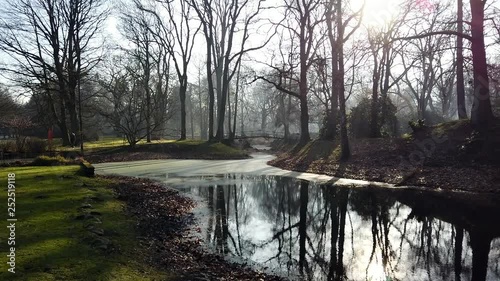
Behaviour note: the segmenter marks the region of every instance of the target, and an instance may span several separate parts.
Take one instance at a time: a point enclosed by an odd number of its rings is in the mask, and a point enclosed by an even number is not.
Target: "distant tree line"
[[[0,10],[0,51],[4,58],[0,69],[11,85],[24,90],[39,125],[48,128],[55,124],[65,145],[69,145],[71,133],[84,136],[92,127],[110,127],[132,145],[143,139],[148,141],[167,136],[183,139],[196,137],[213,141],[234,140],[236,136],[255,131],[275,131],[290,139],[297,134],[300,143],[307,143],[316,131],[321,139],[340,140],[342,159],[350,157],[349,137],[377,137],[398,135],[411,119],[425,119],[428,123],[469,117],[477,130],[485,130],[492,122],[498,103],[499,59],[489,55],[500,43],[498,7],[486,1],[470,0],[467,5],[461,0],[399,1],[397,7],[376,17],[378,22],[367,22],[369,2],[359,5],[359,1],[286,0],[276,6],[262,0],[212,0],[166,1],[138,0],[122,1],[118,8],[99,0],[10,0]],[[118,29],[123,42],[109,44],[105,27],[112,11],[118,21]]]

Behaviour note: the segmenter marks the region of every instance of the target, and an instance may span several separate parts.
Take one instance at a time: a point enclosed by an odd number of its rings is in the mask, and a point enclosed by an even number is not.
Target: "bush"
[[[353,108],[349,116],[349,121],[350,131],[353,137],[358,138],[366,138],[371,137],[371,119],[372,100],[369,98],[363,98],[356,107]],[[377,106],[378,120],[378,137],[389,137],[398,135],[398,123],[396,115],[397,110],[389,98],[385,98],[385,110],[386,116],[382,116],[382,105],[381,98],[378,102]]]
[[[419,119],[415,121],[409,121],[408,123],[413,132],[415,133],[419,131],[421,131],[426,128],[425,121],[426,120],[420,119]]]
[[[401,138],[406,140],[410,140],[412,139],[412,135],[408,133],[404,133],[401,137]]]
[[[47,141],[42,139],[36,138],[30,138],[26,140],[25,148],[26,152],[30,153],[37,154],[45,153],[47,150]]]
[[[9,140],[4,140],[0,141],[0,151],[2,151],[5,153],[12,153],[16,152],[16,145],[15,141]]]
[[[319,134],[320,135],[320,139],[328,140],[332,140],[335,136],[335,131],[336,133],[338,128],[336,121],[336,116],[335,116],[330,112],[324,112],[322,118],[322,122]]]
[[[51,156],[39,156],[30,164],[33,166],[55,166],[72,164],[76,164],[76,162],[67,159],[61,156],[49,157]]]

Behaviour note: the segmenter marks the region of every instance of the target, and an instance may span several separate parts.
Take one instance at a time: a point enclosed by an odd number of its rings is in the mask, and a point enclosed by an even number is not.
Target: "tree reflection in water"
[[[500,213],[500,198],[496,196],[476,199],[470,197],[454,198],[411,191],[384,191],[367,188],[345,188],[315,184],[284,177],[225,175],[223,179],[228,183],[187,189],[207,200],[208,216],[204,230],[207,243],[212,244],[218,253],[248,259],[280,271],[284,274],[307,280],[500,280],[500,217],[492,215]]]

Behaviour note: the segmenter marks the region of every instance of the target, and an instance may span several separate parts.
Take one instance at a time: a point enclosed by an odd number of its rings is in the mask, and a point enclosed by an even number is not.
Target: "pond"
[[[203,210],[198,217],[202,237],[213,250],[230,258],[250,261],[262,267],[293,279],[306,280],[369,280],[373,281],[404,280],[500,280],[500,197],[496,195],[472,196],[468,194],[457,194],[450,198],[447,194],[404,190],[388,190],[366,187],[351,188],[314,183],[289,177],[267,175],[257,176],[245,174],[222,174],[210,176],[189,176],[178,182],[176,188],[199,199]],[[166,175],[171,179],[178,175]]]

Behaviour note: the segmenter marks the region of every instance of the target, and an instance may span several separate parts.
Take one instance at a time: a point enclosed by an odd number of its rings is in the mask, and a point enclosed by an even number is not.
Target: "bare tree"
[[[241,70],[242,64],[240,63],[237,70],[235,86],[234,95],[234,110],[232,124],[232,129],[230,129],[230,134],[229,138],[231,141],[235,139],[236,133],[237,120],[238,112],[238,105],[241,99],[246,87],[245,87],[248,83],[249,75],[251,71],[245,68]],[[231,113],[229,113],[229,117],[231,117]]]
[[[152,101],[155,106],[153,106],[153,113],[152,120],[153,124],[157,124],[154,131],[152,131],[156,138],[160,137],[166,129],[166,125],[164,121],[169,118],[170,112],[172,108],[171,102],[172,92],[171,82],[172,78],[170,73],[171,63],[170,54],[165,46],[156,42],[156,48],[153,52],[152,58],[155,70],[155,74],[152,79],[154,87],[154,92],[152,96]],[[156,30],[160,30],[161,26],[156,26]]]
[[[408,46],[408,42],[391,42],[391,39],[402,34],[402,28],[410,13],[413,7],[413,3],[402,3],[401,11],[398,16],[385,23],[380,27],[371,27],[368,31],[368,39],[373,60],[372,81],[372,91],[370,127],[371,131],[370,136],[375,138],[381,136],[381,129],[385,122],[387,110],[386,108],[389,90],[397,84],[414,65],[413,61],[404,67],[404,69],[395,77],[391,71],[399,54],[400,56],[406,55],[404,51]]]
[[[493,120],[493,116],[491,104],[488,72],[485,45],[485,33],[484,29],[485,13],[485,8],[486,0],[470,0],[471,15],[472,15],[470,23],[471,31],[470,35],[453,30],[425,31],[413,36],[408,36],[396,38],[393,40],[410,40],[439,35],[454,35],[471,41],[471,48],[473,59],[473,103],[471,113],[471,121],[474,127],[481,131],[487,129]]]
[[[147,107],[146,92],[143,85],[143,76],[135,74],[144,66],[135,58],[122,62],[122,58],[115,56],[113,66],[109,68],[110,73],[103,77],[100,81],[100,95],[101,101],[98,107],[99,112],[112,126],[116,131],[124,135],[131,147],[141,140],[147,137],[148,133],[154,132],[159,128],[167,121],[170,115],[165,113],[167,110],[163,101],[152,103],[151,108],[152,113],[159,111],[162,114],[154,114],[158,119],[153,123],[147,123]]]
[[[310,140],[309,125],[309,118],[308,97],[310,92],[308,78],[308,72],[315,61],[316,54],[318,47],[324,36],[318,35],[319,28],[318,27],[324,20],[324,13],[320,12],[321,5],[321,1],[312,0],[306,1],[289,1],[287,0],[282,8],[284,9],[284,19],[276,24],[284,32],[289,34],[292,47],[298,45],[298,66],[299,70],[297,73],[298,77],[295,79],[298,85],[298,89],[293,89],[284,84],[285,78],[294,79],[293,62],[296,55],[293,48],[286,59],[290,62],[287,64],[290,69],[284,70],[280,67],[272,66],[274,70],[278,72],[278,81],[261,76],[255,77],[269,83],[282,92],[298,99],[300,104],[300,143],[305,144]]]
[[[153,69],[152,57],[154,40],[153,35],[150,28],[153,24],[154,19],[146,12],[142,8],[142,6],[139,1],[134,1],[132,8],[128,8],[123,12],[121,17],[122,25],[122,35],[132,43],[133,48],[126,51],[142,66],[139,73],[142,81],[142,87],[145,93],[145,101],[146,105],[145,109],[146,135],[147,142],[151,142],[152,111],[151,84],[151,73]]]
[[[464,67],[463,44],[463,39],[461,36],[457,36],[457,44],[456,42],[457,52],[456,62],[457,66],[456,71],[456,76],[457,90],[456,88],[457,96],[457,101],[458,115],[459,119],[467,119],[467,115],[465,101],[465,95],[464,72]],[[462,33],[464,32],[463,25],[464,21],[463,16],[463,0],[457,0],[457,32]]]
[[[160,13],[146,7],[140,3],[140,0],[134,0],[138,8],[150,14],[154,17],[159,28],[158,32],[151,30],[158,43],[163,45],[169,53],[174,64],[179,84],[180,111],[181,115],[181,133],[180,140],[186,139],[186,95],[188,84],[188,67],[191,59],[196,37],[200,29],[201,25],[192,20],[192,6],[185,1],[161,1],[162,7],[168,16],[167,20],[160,16]]]
[[[442,34],[438,34],[429,37],[419,38],[411,41],[407,48],[407,54],[400,56],[405,69],[411,67],[410,71],[405,72],[403,82],[407,85],[413,96],[417,109],[417,119],[429,119],[426,112],[429,108],[434,111],[434,101],[433,96],[437,89],[437,84],[441,74],[444,75],[444,71],[438,72],[445,62],[444,55],[448,50],[451,43],[449,36]],[[450,20],[446,20],[446,13],[449,9],[449,5],[436,5],[432,13],[424,20],[419,20],[412,28],[415,33],[424,25],[429,31],[451,28]],[[406,61],[412,56],[416,57],[410,62]],[[453,68],[454,63],[450,62],[448,65]]]
[[[329,8],[329,13],[327,17],[327,25],[331,28],[335,19],[336,27],[336,37],[334,41],[330,37],[330,42],[332,49],[332,60],[335,65],[331,68],[334,70],[332,74],[334,83],[333,91],[337,93],[334,97],[337,96],[339,101],[340,127],[340,139],[341,153],[340,157],[341,161],[347,160],[350,156],[350,150],[348,137],[345,88],[345,84],[344,45],[360,26],[363,13],[363,7],[359,10],[349,15],[345,15],[345,11],[343,7],[343,0],[337,0],[333,6]],[[357,19],[357,24],[346,33],[346,29],[351,21]],[[348,17],[344,20],[344,16]],[[337,49],[334,52],[333,49]]]
[[[74,0],[68,1],[40,0],[30,1],[9,1],[1,8],[2,20],[0,24],[0,50],[10,56],[13,62],[1,68],[11,74],[11,79],[19,85],[33,89],[42,89],[47,97],[47,106],[46,110],[62,130],[63,144],[69,145],[69,130],[76,132],[80,131],[78,120],[77,103],[77,88],[82,77],[92,69],[100,59],[99,49],[95,47],[94,41],[107,15],[107,11],[103,6],[102,0]],[[69,127],[67,121],[68,114],[70,122]]]
[[[2,117],[1,115],[0,119],[4,119],[9,117],[15,114],[19,107],[7,89],[1,86],[0,87],[0,112],[2,112]]]
[[[215,19],[213,13],[212,9],[208,8],[212,5],[213,0],[204,0],[200,2],[195,0],[191,0],[190,4],[194,7],[195,10],[202,25],[204,35],[206,43],[206,71],[208,87],[209,104],[208,137],[209,140],[212,140],[214,136],[214,116],[215,96],[215,92],[213,83],[212,72],[212,61],[214,40],[215,32],[212,26]]]
[[[11,129],[11,134],[14,135],[15,139],[16,148],[17,152],[24,152],[25,147],[28,136],[26,131],[31,128],[35,125],[31,120],[29,116],[25,114],[17,114],[9,118],[3,122],[7,128]]]
[[[459,65],[453,64],[452,63],[452,67],[446,67],[446,62],[442,60],[437,60],[435,67],[437,68],[436,87],[439,101],[441,105],[441,113],[444,118],[451,119],[456,113],[452,104],[455,99],[454,97],[455,77],[457,77],[456,73]],[[454,52],[452,59],[456,61],[456,56]],[[457,84],[457,89],[459,86]]]
[[[484,35],[484,16],[486,0],[470,0],[471,14],[472,14],[471,23],[471,36],[472,42],[471,46],[472,50],[473,58],[474,99],[471,114],[471,122],[480,130],[487,128],[493,119],[493,115],[491,106],[489,86],[489,80],[486,55]]]
[[[213,133],[213,99],[215,92],[217,95],[217,131],[214,139],[221,141],[224,137],[224,125],[227,107],[227,99],[229,94],[230,84],[237,72],[243,56],[249,52],[263,48],[270,41],[271,35],[263,40],[261,44],[250,46],[249,41],[255,31],[255,26],[259,20],[259,15],[263,7],[264,0],[251,0],[239,1],[235,0],[227,1],[215,0],[211,1],[205,0],[201,1],[191,0],[191,4],[195,9],[202,24],[207,46],[207,78],[209,82],[210,106],[209,121],[209,136],[211,129]],[[215,91],[210,89],[214,87],[213,76],[215,77]]]

